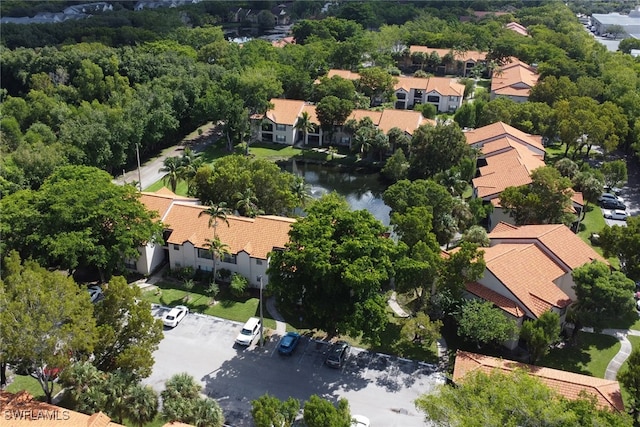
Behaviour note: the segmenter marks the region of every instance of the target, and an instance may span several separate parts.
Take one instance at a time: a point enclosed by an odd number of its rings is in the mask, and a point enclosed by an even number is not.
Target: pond
[[[312,197],[316,199],[327,193],[334,191],[345,197],[352,210],[366,209],[370,212],[385,225],[389,226],[391,208],[383,203],[382,194],[388,186],[380,180],[378,173],[361,173],[323,165],[291,160],[280,165],[285,170],[303,177],[306,183],[310,185]]]

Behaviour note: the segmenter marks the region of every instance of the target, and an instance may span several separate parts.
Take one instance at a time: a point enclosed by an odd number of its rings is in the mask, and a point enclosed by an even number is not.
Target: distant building
[[[613,25],[620,25],[627,34],[637,39],[640,39],[640,5],[634,10],[633,10],[627,15],[622,15],[618,13],[600,14],[592,14],[591,19],[595,34],[602,35],[609,32],[608,28]]]
[[[493,73],[490,96],[493,99],[500,96],[509,98],[516,102],[527,102],[531,89],[537,84],[539,77],[536,68],[521,61],[515,58],[511,58],[509,62],[506,63]]]

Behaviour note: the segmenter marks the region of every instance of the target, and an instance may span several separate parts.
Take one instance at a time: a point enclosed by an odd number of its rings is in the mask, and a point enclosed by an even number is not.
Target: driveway
[[[210,123],[199,127],[203,132],[200,136],[196,131],[184,138],[181,144],[169,147],[165,149],[157,156],[148,160],[141,159],[142,162],[139,173],[137,168],[128,171],[114,178],[114,182],[121,185],[128,182],[141,182],[143,190],[161,179],[165,175],[160,170],[163,166],[164,160],[169,157],[181,157],[185,147],[189,147],[196,153],[203,151],[207,146],[216,141],[221,135],[220,130]]]
[[[342,369],[330,369],[323,364],[328,344],[303,337],[292,357],[282,357],[276,352],[277,336],[268,341],[264,348],[253,346],[245,348],[233,343],[242,325],[238,323],[203,315],[191,314],[173,330],[164,329],[164,338],[154,355],[155,363],[151,376],[143,381],[158,391],[164,389],[164,382],[175,373],[187,372],[202,383],[205,393],[219,402],[224,412],[227,424],[238,427],[253,425],[250,414],[251,401],[266,393],[285,399],[291,396],[304,402],[313,394],[335,401],[342,397],[348,399],[352,413],[368,416],[374,426],[397,427],[425,426],[424,415],[416,410],[413,401],[422,394],[430,392],[438,385],[444,383],[444,375],[436,371],[436,366],[387,356],[354,348]],[[161,317],[162,309],[156,309],[154,314]]]

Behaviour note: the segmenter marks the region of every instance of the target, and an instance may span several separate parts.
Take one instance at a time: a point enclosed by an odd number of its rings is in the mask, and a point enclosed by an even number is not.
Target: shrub
[[[235,273],[232,276],[230,284],[230,289],[232,294],[237,297],[242,296],[244,293],[248,284],[248,280],[243,276],[239,274]]]

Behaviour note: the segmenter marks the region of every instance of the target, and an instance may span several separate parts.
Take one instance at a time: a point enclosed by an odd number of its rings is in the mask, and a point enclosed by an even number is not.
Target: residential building
[[[506,97],[511,99],[516,102],[527,102],[531,90],[537,83],[539,76],[535,68],[515,58],[511,58],[510,61],[499,67],[497,71],[494,71],[491,83],[491,90],[490,95],[491,99],[498,97]]]
[[[125,265],[128,268],[144,275],[150,275],[166,262],[168,257],[166,244],[149,242],[144,246],[139,248],[140,256],[137,260],[126,260]],[[201,203],[197,199],[179,196],[164,187],[155,193],[147,192],[141,192],[140,201],[146,206],[148,210],[158,212],[158,221],[164,221],[171,207],[176,203],[198,205]],[[162,239],[166,240],[167,237],[166,232]]]
[[[485,202],[493,204],[494,209],[489,220],[489,230],[501,221],[513,222],[512,218],[503,210],[500,204],[499,196],[507,187],[531,184],[531,172],[539,167],[545,166],[544,159],[545,150],[543,145],[541,136],[528,134],[502,122],[498,122],[464,133],[468,144],[479,151],[480,155],[477,162],[478,168],[476,178],[472,179],[473,196],[480,198]]]
[[[397,78],[397,82],[394,86],[394,93],[396,98],[395,109],[413,109],[415,105],[428,103],[436,106],[438,112],[453,112],[461,106],[464,98],[464,94],[465,86],[457,81],[456,79],[441,77],[417,78],[419,77],[404,77],[402,76]]]
[[[200,205],[196,199],[181,198],[165,189],[157,193],[144,193],[140,200],[150,210],[157,212],[165,227],[164,236],[164,245],[150,244],[141,249],[141,258],[133,267],[142,274],[148,274],[167,260],[171,269],[190,267],[197,271],[212,271],[214,266],[213,256],[208,249],[208,242],[216,237],[228,247],[229,254],[216,261],[216,270],[224,268],[233,273],[238,273],[248,279],[250,286],[260,287],[260,275],[264,286],[268,284],[267,270],[270,253],[274,250],[283,249],[289,240],[289,229],[296,219],[266,215],[250,218],[228,215],[226,221],[218,220],[218,224],[213,228],[209,227],[209,216],[202,213],[209,207]]]
[[[464,382],[465,375],[475,372],[482,372],[488,374],[495,372],[510,374],[517,369],[537,378],[544,384],[567,399],[574,400],[581,398],[581,394],[585,393],[595,398],[596,405],[601,409],[621,412],[625,411],[619,383],[614,380],[608,380],[570,372],[525,364],[514,361],[458,350],[456,354],[452,381],[457,384]]]
[[[432,48],[425,46],[411,45],[408,50],[408,56],[404,58],[404,67],[418,67],[423,68],[425,64],[420,58],[419,53],[425,55],[421,58],[436,56],[440,59],[439,63],[434,65],[433,71],[439,75],[445,75],[468,76],[473,68],[477,66],[485,66],[487,53],[473,50],[461,51],[450,49]]]
[[[603,35],[609,32],[608,29],[611,25],[620,25],[628,35],[637,39],[640,39],[640,6],[637,6],[637,8],[633,10],[627,15],[617,13],[601,14],[592,14],[591,21],[594,32],[599,35]]]
[[[270,103],[274,106],[264,116],[254,117],[254,123],[260,124],[254,127],[255,132],[254,139],[261,141],[279,143],[289,145],[300,143],[307,145],[317,145],[322,146],[324,141],[324,134],[316,114],[316,106],[301,100],[271,99]],[[364,110],[354,110],[346,120],[353,119],[357,121],[368,116],[377,127],[387,134],[392,127],[398,127],[408,135],[412,135],[415,130],[425,124],[435,125],[435,121],[423,117],[421,113],[413,111],[390,109],[380,111]],[[305,111],[308,115],[311,122],[314,126],[312,130],[305,133],[296,128],[299,119]],[[351,139],[351,135],[342,131],[340,126],[333,134],[335,143],[349,146]]]
[[[120,424],[113,422],[104,412],[99,412],[89,415],[74,411],[61,407],[36,400],[27,392],[23,391],[15,394],[4,391],[0,391],[0,407],[2,411],[2,425],[9,427],[63,427],[67,426],[100,427],[125,427]]]
[[[506,28],[524,36],[528,36],[528,32],[526,28],[522,25],[516,22],[511,22],[507,24],[506,23],[505,28]]]
[[[563,224],[527,225],[518,227],[505,223],[499,223],[489,235],[490,247],[483,248],[486,267],[483,276],[476,282],[466,284],[466,297],[489,301],[502,310],[505,316],[516,321],[520,327],[525,319],[537,319],[540,315],[549,310],[558,314],[563,325],[567,308],[576,298],[572,273],[574,269],[595,260],[607,263],[607,261]],[[518,345],[515,339],[503,344],[512,350]]]

